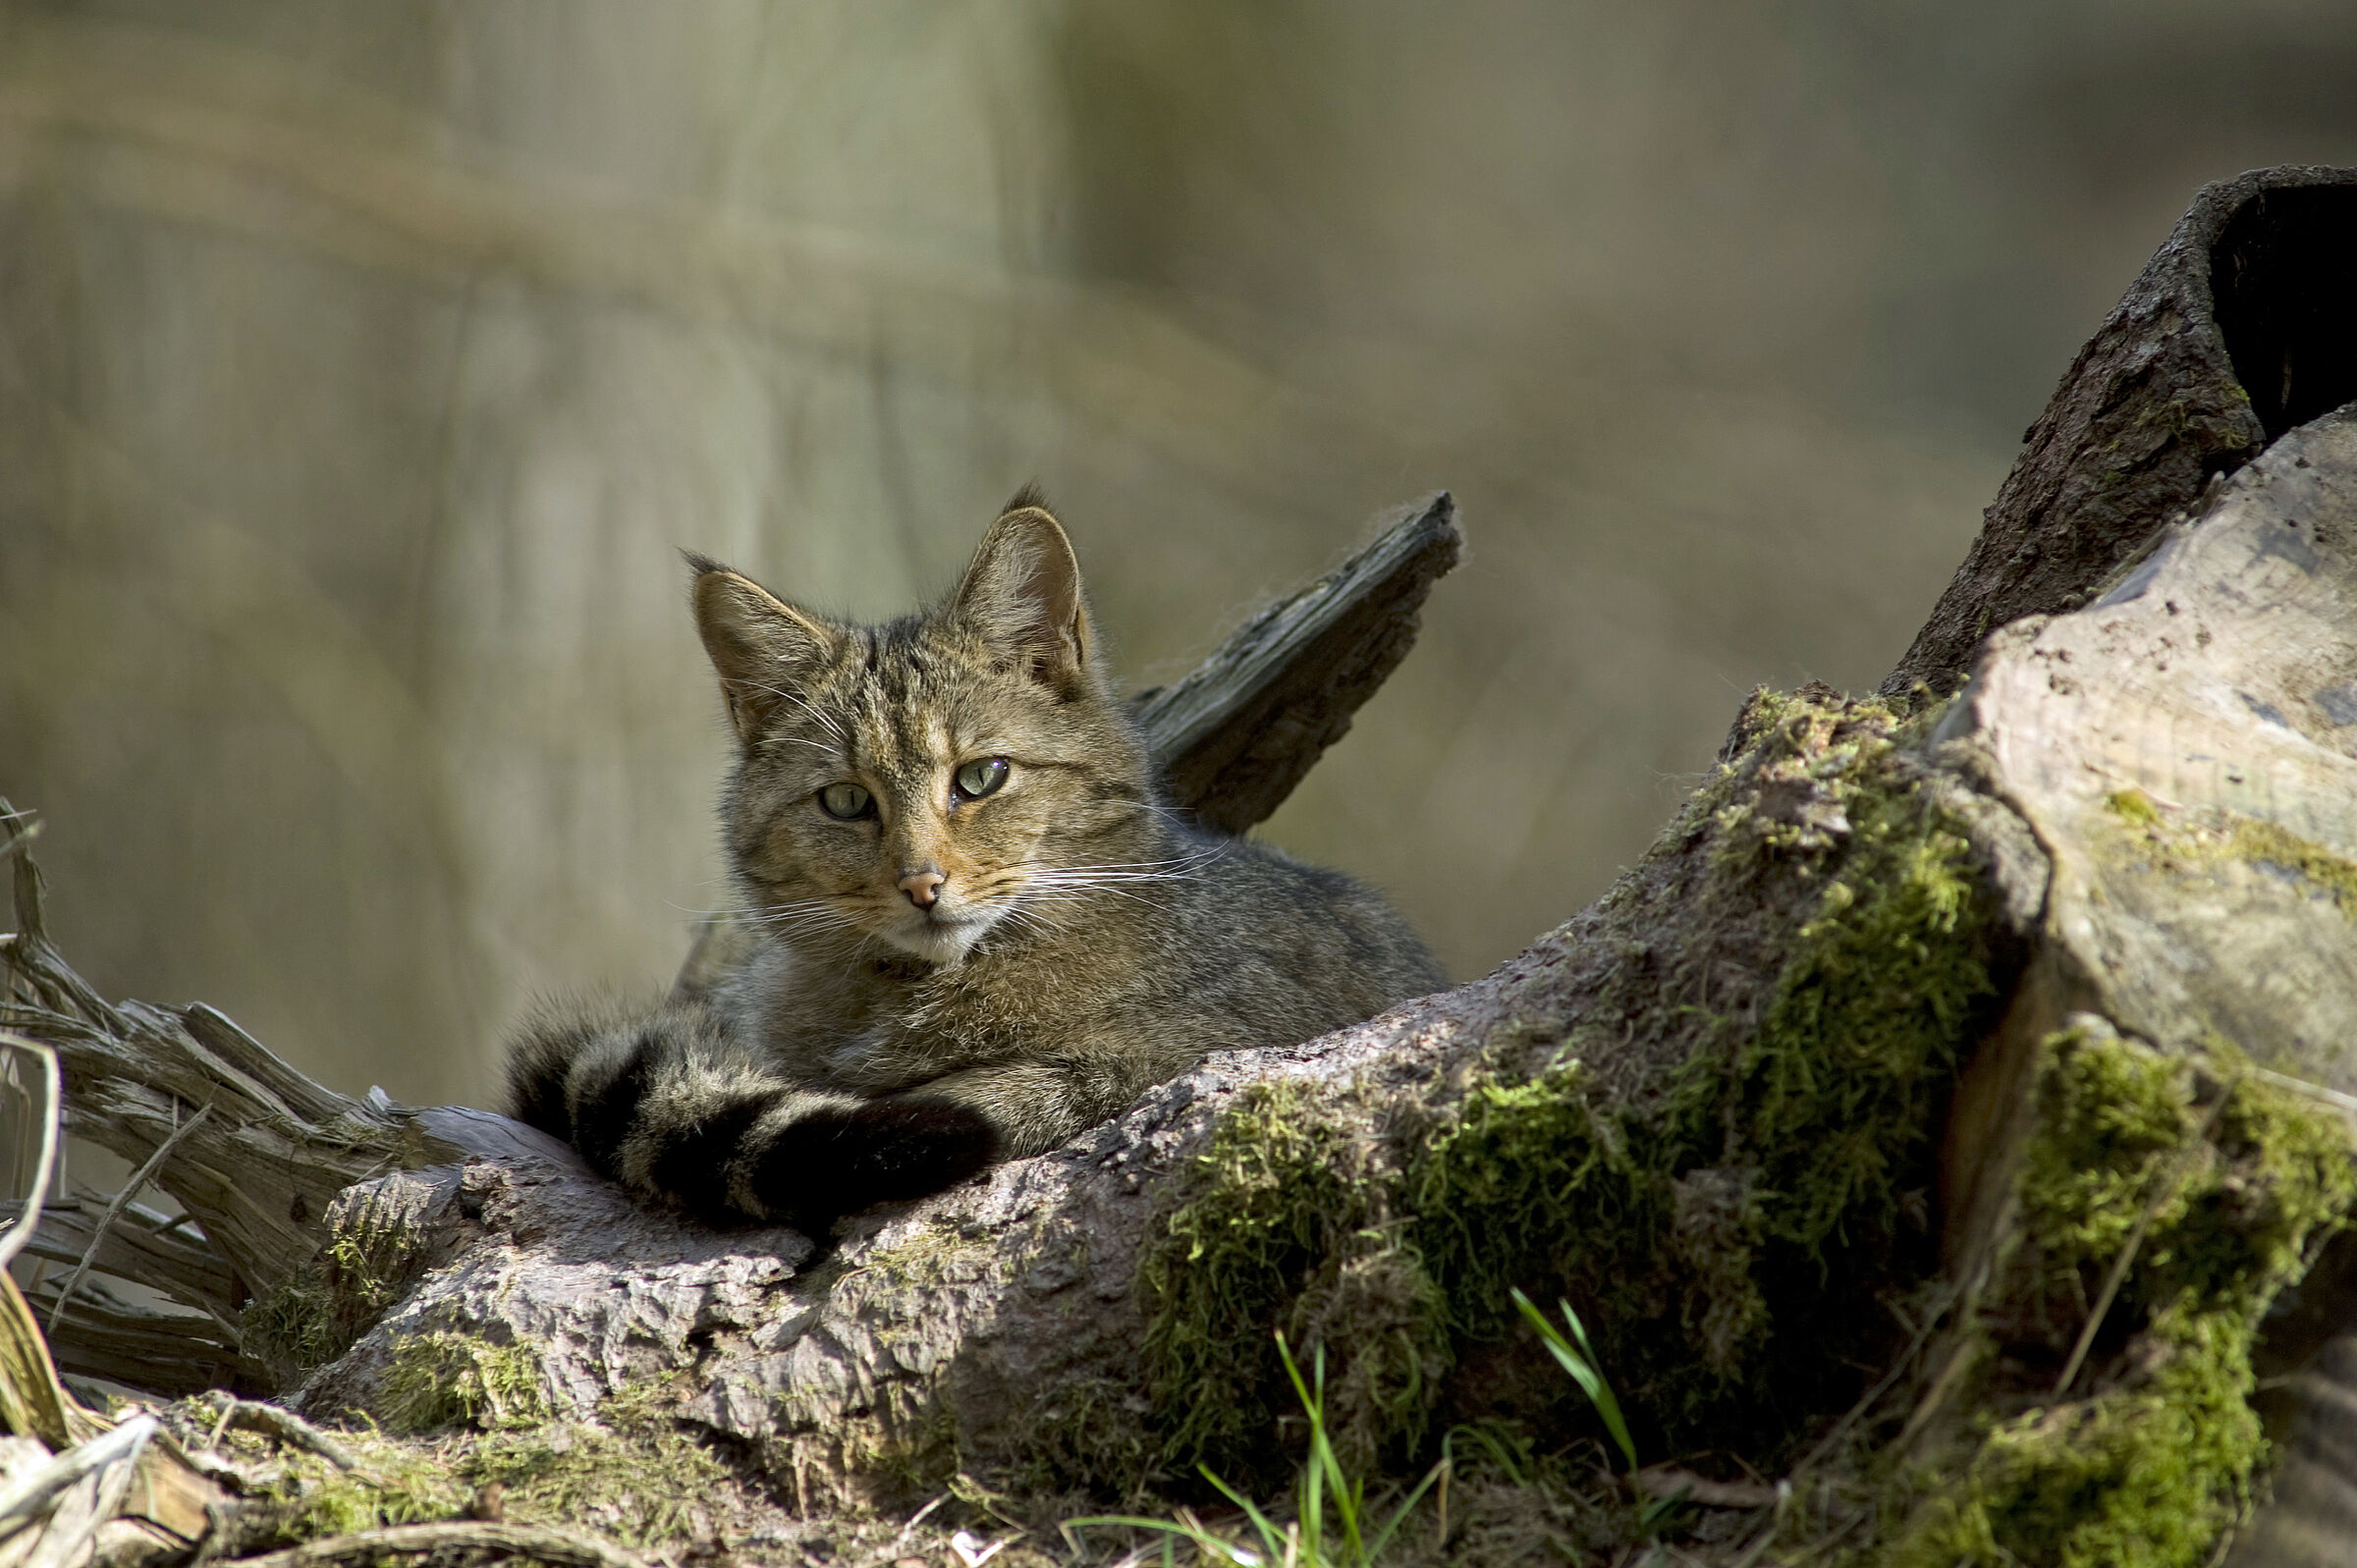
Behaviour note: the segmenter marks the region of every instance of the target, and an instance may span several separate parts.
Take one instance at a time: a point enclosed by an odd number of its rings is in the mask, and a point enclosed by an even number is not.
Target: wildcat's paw
[[[987,1167],[998,1157],[999,1137],[990,1122],[976,1109],[944,1101],[879,1100],[853,1107],[817,1109],[793,1121],[756,1160],[749,1181],[755,1196],[770,1214],[811,1234],[821,1234],[835,1218],[878,1203],[922,1197],[951,1187]]]

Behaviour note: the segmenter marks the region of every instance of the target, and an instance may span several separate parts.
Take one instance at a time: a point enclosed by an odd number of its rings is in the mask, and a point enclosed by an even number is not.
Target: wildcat
[[[581,1004],[531,1019],[510,1046],[512,1113],[574,1144],[600,1172],[713,1222],[781,1221],[819,1235],[837,1216],[952,1186],[993,1162],[1053,1149],[1216,1049],[1290,1044],[1355,1022],[1447,980],[1400,916],[1365,887],[1249,840],[1201,832],[1162,803],[1142,736],[1116,698],[1065,530],[1028,489],[992,524],[957,590],[939,607],[878,626],[842,625],[796,609],[720,564],[691,556],[693,611],[740,746],[720,811],[733,880],[759,940],[706,997],[638,1010]]]

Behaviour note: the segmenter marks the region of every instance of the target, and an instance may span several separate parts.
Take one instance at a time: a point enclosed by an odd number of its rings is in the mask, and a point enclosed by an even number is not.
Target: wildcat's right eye
[[[1006,782],[1010,769],[1008,761],[1001,756],[966,763],[955,772],[954,784],[959,797],[968,800],[981,798],[994,792]]]
[[[842,820],[854,820],[870,814],[873,800],[868,790],[854,784],[837,783],[826,786],[819,791],[818,798],[822,808],[832,817]]]

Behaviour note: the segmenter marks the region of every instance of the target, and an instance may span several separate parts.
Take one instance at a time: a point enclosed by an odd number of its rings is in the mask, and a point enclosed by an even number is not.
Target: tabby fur
[[[1054,1149],[1215,1050],[1299,1042],[1446,984],[1426,947],[1376,892],[1253,841],[1199,831],[1158,797],[1152,759],[1111,683],[1065,530],[1028,490],[990,528],[957,590],[939,607],[878,626],[844,625],[790,606],[739,572],[694,557],[693,608],[740,746],[720,812],[741,915],[761,937],[706,996],[636,1009],[578,1003],[542,1010],[511,1043],[509,1080],[513,1113],[571,1142],[601,1172],[714,1222],[784,1221],[816,1233],[840,1215],[954,1185],[991,1162]],[[864,795],[867,809],[850,819],[830,811]]]

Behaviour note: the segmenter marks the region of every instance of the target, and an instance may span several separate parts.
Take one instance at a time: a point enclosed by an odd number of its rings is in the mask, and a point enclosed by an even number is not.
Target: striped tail
[[[782,1223],[821,1237],[835,1218],[881,1202],[917,1198],[954,1185],[987,1166],[999,1155],[999,1136],[978,1110],[923,1097],[873,1099],[801,1087],[766,1069],[729,1041],[705,1007],[667,1001],[648,1011],[581,1003],[544,1010],[521,1027],[510,1044],[507,1068],[510,1115],[572,1143],[593,1168],[643,1196],[670,1201],[710,1225]]]

